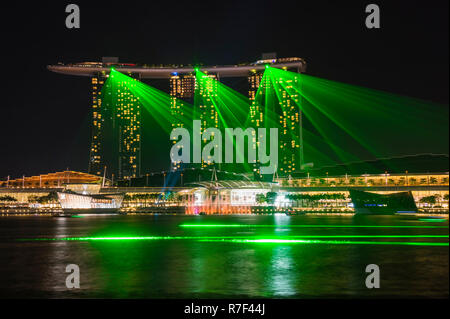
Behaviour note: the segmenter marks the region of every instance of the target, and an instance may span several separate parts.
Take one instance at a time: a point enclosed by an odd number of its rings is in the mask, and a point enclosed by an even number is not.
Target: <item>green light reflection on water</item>
[[[399,226],[391,225],[291,225],[287,224],[283,225],[278,225],[268,224],[264,225],[256,224],[181,224],[180,227],[205,228],[230,228],[234,227],[263,228],[450,228],[447,226],[441,226],[409,225],[397,225]]]
[[[293,236],[280,236],[276,237],[258,236],[249,237],[239,236],[114,236],[106,237],[108,236],[98,237],[66,237],[19,239],[19,241],[121,241],[144,240],[199,240],[203,241],[208,240],[231,241],[229,240],[248,241],[273,241],[286,242],[298,240],[300,242],[305,238],[444,238],[448,239],[449,235],[297,235]]]
[[[295,240],[273,239],[231,239],[229,240],[200,240],[203,242],[219,242],[242,243],[246,243],[269,244],[320,244],[343,245],[400,245],[423,246],[449,246],[449,243],[438,243],[416,242],[393,242],[371,241],[346,241],[324,240]]]

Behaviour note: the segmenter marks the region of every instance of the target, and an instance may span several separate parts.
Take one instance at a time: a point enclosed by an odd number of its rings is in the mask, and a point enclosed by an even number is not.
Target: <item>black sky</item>
[[[121,62],[132,62],[152,64],[182,63],[227,64],[256,61],[262,52],[277,52],[279,57],[298,56],[305,58],[308,64],[308,74],[431,101],[448,105],[448,0],[420,1],[242,1],[136,1],[93,1],[87,2],[73,1],[43,2],[2,4],[2,19],[0,23],[2,67],[1,105],[0,180],[9,174],[13,177],[51,172],[68,168],[83,171],[87,171],[90,137],[90,108],[89,79],[51,73],[45,65],[66,62],[98,61],[103,56],[119,56]],[[375,3],[381,7],[381,30],[365,29],[365,5]],[[65,28],[65,6],[70,3],[79,4],[81,11],[81,28],[76,30]],[[147,166],[156,169],[166,168],[168,160],[164,158],[146,159]],[[442,148],[429,151],[442,152]]]

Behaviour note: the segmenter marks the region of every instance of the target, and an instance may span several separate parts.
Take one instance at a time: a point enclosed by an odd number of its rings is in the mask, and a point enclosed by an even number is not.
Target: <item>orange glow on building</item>
[[[3,181],[0,181],[0,187],[30,188],[48,188],[61,187],[65,184],[74,183],[81,183],[85,184],[96,183],[100,183],[103,178],[98,176],[81,172],[71,171],[67,171],[44,174],[36,176],[26,177]]]

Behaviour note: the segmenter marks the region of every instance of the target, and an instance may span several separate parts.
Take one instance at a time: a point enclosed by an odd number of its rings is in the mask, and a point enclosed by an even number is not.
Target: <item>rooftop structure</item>
[[[104,72],[108,73],[113,65],[117,71],[127,74],[139,74],[140,78],[157,79],[171,78],[174,75],[181,75],[194,73],[198,67],[204,72],[217,74],[221,77],[246,77],[252,72],[263,71],[268,63],[273,67],[283,69],[283,68],[296,69],[300,72],[306,72],[306,63],[303,58],[293,57],[288,58],[283,58],[265,59],[259,60],[253,63],[233,65],[199,66],[192,66],[174,65],[166,66],[162,65],[158,66],[153,66],[141,65],[130,63],[100,62],[86,62],[70,64],[63,64],[49,65],[48,69],[53,72],[71,75],[93,77],[100,73]]]
[[[246,77],[249,82],[249,98],[252,102],[249,106],[250,122],[256,128],[263,127],[263,116],[264,102],[254,100],[264,72],[269,67],[276,68],[298,73],[306,72],[306,61],[300,57],[277,58],[275,53],[262,54],[261,59],[252,63],[244,63],[233,65],[197,66],[191,65],[165,65],[153,66],[130,63],[119,63],[119,58],[104,57],[101,62],[87,62],[68,64],[49,65],[48,69],[53,72],[70,75],[90,77],[92,86],[92,137],[88,172],[99,176],[103,175],[106,167],[113,175],[112,179],[126,180],[142,176],[141,167],[142,148],[149,144],[142,142],[141,129],[142,123],[141,99],[130,92],[130,87],[136,82],[122,81],[115,82],[116,88],[108,87],[108,79],[113,68],[136,81],[147,79],[169,79],[171,101],[167,107],[175,117],[181,115],[179,104],[183,100],[194,104],[194,94],[198,95],[201,105],[194,111],[198,114],[202,128],[212,127],[217,129],[220,125],[217,107],[213,100],[218,98],[219,84],[221,78],[232,77]],[[290,92],[289,98],[285,93],[278,104],[267,106],[279,113],[281,126],[279,155],[280,163],[277,169],[281,174],[286,175],[300,171],[303,163],[302,114],[299,108],[294,105],[300,100],[299,94]],[[115,101],[102,94],[104,87],[120,93]],[[215,162],[208,160],[201,162],[201,167],[215,166]],[[258,161],[253,164],[253,174],[260,174]],[[181,163],[174,162],[170,164],[172,170],[181,169]],[[182,123],[172,123],[172,127],[182,127]],[[286,90],[292,87],[288,80]],[[202,77],[196,76],[199,70]],[[281,81],[277,78],[273,81]],[[261,95],[265,94],[261,89]]]
[[[43,174],[37,176],[25,177],[14,179],[9,179],[9,178],[5,181],[0,181],[0,187],[34,188],[47,188],[60,187],[64,184],[68,184],[73,183],[81,184],[100,183],[102,179],[101,177],[81,172],[71,171],[67,170],[67,171]]]

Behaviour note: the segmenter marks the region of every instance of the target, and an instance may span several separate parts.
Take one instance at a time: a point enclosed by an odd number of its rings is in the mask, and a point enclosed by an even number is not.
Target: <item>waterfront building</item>
[[[54,72],[79,76],[86,76],[91,78],[92,109],[92,133],[91,152],[89,162],[89,173],[102,176],[106,165],[109,174],[114,173],[119,179],[127,179],[141,176],[141,106],[138,99],[119,83],[116,88],[119,98],[112,100],[102,94],[102,88],[106,83],[112,67],[124,74],[138,80],[147,79],[169,79],[169,93],[173,98],[168,106],[173,114],[183,117],[182,111],[176,97],[192,104],[195,98],[200,99],[199,108],[197,114],[202,122],[201,128],[216,127],[220,126],[218,113],[212,102],[212,97],[217,96],[217,80],[226,77],[247,77],[251,74],[261,75],[268,63],[277,68],[305,72],[306,64],[302,58],[277,58],[263,59],[252,63],[224,66],[212,66],[200,67],[203,74],[207,74],[197,81],[204,81],[203,85],[198,85],[195,75],[197,69],[192,66],[151,66],[126,63],[119,63],[117,58],[103,58],[101,62],[87,62],[72,64],[49,65],[48,69]],[[281,135],[282,145],[279,172],[285,174],[299,170],[299,156],[288,154],[287,150],[292,149],[296,150],[301,149],[300,144],[299,134],[295,134],[295,139],[291,136],[293,126],[295,131],[299,131],[301,124],[301,116],[288,98],[282,101],[279,108],[284,108],[286,112],[279,111],[280,117],[277,121],[285,128]],[[256,92],[260,83],[254,82],[249,92],[250,100],[253,96],[250,91]],[[256,117],[262,115],[257,111],[251,111],[257,105],[251,105],[249,111]],[[173,127],[182,127],[181,121],[172,123]],[[211,162],[206,161],[199,166],[203,167],[211,166]],[[181,163],[174,163],[173,168],[178,169]],[[254,127],[258,127],[263,123],[258,123]]]
[[[249,91],[248,93],[251,103],[249,115],[251,124],[253,128],[266,127],[279,127],[279,158],[277,170],[280,175],[287,176],[299,172],[303,164],[303,159],[302,112],[299,106],[301,102],[301,97],[298,89],[301,87],[300,76],[295,76],[289,79],[273,75],[269,77],[263,77],[264,70],[250,70],[248,77]],[[256,63],[267,65],[275,65],[278,63],[295,62],[293,61],[302,62],[301,58],[276,58],[276,54],[264,55],[262,60],[260,60]],[[281,69],[298,73],[304,72],[306,68],[293,65],[291,66],[282,66]],[[257,162],[253,169],[259,174],[259,166]],[[271,112],[270,116],[265,113]]]
[[[169,89],[169,93],[171,97],[170,102],[170,109],[175,121],[171,123],[173,128],[184,127],[184,124],[182,120],[185,116],[183,108],[184,101],[193,105],[194,99],[194,92],[196,84],[195,75],[191,74],[181,75],[175,72],[171,76],[169,80],[170,85]]]
[[[203,74],[196,77],[195,90],[195,99],[197,99],[194,105],[199,107],[194,110],[196,119],[200,120],[201,127],[200,128],[200,134],[203,134],[204,131],[209,128],[219,128],[219,115],[214,104],[214,99],[217,99],[218,93],[218,76],[215,74]],[[205,161],[202,157],[201,166],[203,168],[214,165],[210,156]],[[208,140],[204,138],[202,142],[206,144]]]
[[[169,94],[174,98],[181,99],[187,102],[193,103],[195,84],[195,74],[190,74],[180,75],[175,71],[170,77],[169,81],[170,85],[170,89]]]
[[[24,176],[16,179],[8,179],[4,181],[0,181],[0,209],[11,210],[25,212],[30,208],[59,209],[59,204],[55,193],[65,188],[69,185],[84,185],[84,189],[90,189],[92,188],[99,189],[103,186],[109,186],[109,181],[103,182],[102,178],[98,176],[81,172],[71,171],[67,171],[51,173],[28,177]],[[73,186],[73,190],[78,190],[83,191],[75,186]]]
[[[276,181],[280,186],[289,188],[302,187],[300,188],[321,187],[403,187],[411,187],[415,186],[419,187],[434,186],[449,186],[449,173],[412,173],[406,172],[402,174],[392,174],[387,172],[383,174],[369,174],[349,175],[349,174],[334,176],[330,176],[327,174],[323,176],[313,176],[307,173],[307,176],[294,178],[290,177],[281,177],[276,179]]]
[[[104,127],[106,118],[107,120],[107,113],[102,104],[103,101],[101,91],[105,82],[104,76],[95,76],[91,78],[92,113],[92,133],[90,155],[88,171],[99,176],[101,175],[106,164],[103,153],[105,128]]]
[[[186,116],[183,106],[185,102],[192,104],[194,103],[194,95],[196,84],[196,79],[194,73],[190,74],[180,75],[175,71],[170,77],[169,81],[170,85],[169,93],[171,97],[170,102],[170,110],[174,120],[171,122],[172,129],[177,128],[183,128],[185,125],[183,120]],[[171,170],[173,171],[178,170],[183,167],[181,162],[171,162]],[[177,143],[173,140],[173,144]]]
[[[44,174],[33,176],[24,176],[20,178],[10,179],[5,180],[0,182],[0,188],[15,189],[20,188],[24,189],[31,188],[56,188],[61,187],[65,184],[72,183],[95,183],[99,184],[102,182],[102,178],[98,176],[81,172],[72,171],[66,170],[66,171]]]
[[[115,174],[119,178],[125,179],[140,176],[141,158],[141,112],[139,98],[130,91],[131,83],[126,83],[122,81],[108,82],[109,70],[103,69],[115,66],[132,66],[128,64],[119,64],[117,58],[103,58],[102,63],[80,63],[80,67],[99,69],[91,74],[92,118],[92,136],[88,172],[99,176],[103,175],[105,167],[108,167],[108,171]],[[140,78],[138,73],[126,72],[128,76],[135,79]],[[109,88],[114,90],[115,95],[107,94]],[[114,88],[107,87],[115,84]]]
[[[263,71],[251,70],[248,77],[248,87],[249,85],[248,95],[250,102],[249,116],[250,122],[250,126],[254,128],[256,133],[258,128],[264,128],[264,117],[263,106],[260,102],[256,100],[258,89],[263,90],[267,87],[270,82],[262,83]],[[256,176],[260,175],[260,166],[259,159],[252,165],[253,167],[254,175]],[[258,143],[255,135],[253,138],[253,147],[256,152],[256,146],[260,147],[259,146],[259,141]]]
[[[304,211],[328,212],[338,213],[343,212],[350,213],[354,211],[351,195],[352,190],[367,192],[380,195],[390,195],[409,191],[419,211],[449,214],[449,173],[417,174],[411,173],[407,176],[399,174],[368,175],[322,176],[293,179],[277,179],[273,182],[261,182],[245,180],[191,181],[180,187],[155,186],[151,187],[112,187],[106,181],[104,186],[98,176],[69,171],[52,174],[42,175],[44,183],[39,186],[39,177],[27,178],[24,184],[23,179],[11,180],[8,188],[5,180],[0,183],[0,208],[10,208],[19,207],[23,210],[34,207],[57,208],[57,200],[50,195],[65,189],[84,194],[84,192],[101,194],[120,193],[125,194],[122,205],[125,212],[141,211],[145,212],[162,210],[169,212],[173,211],[194,214],[202,212],[209,214],[235,214],[271,212],[278,210],[294,209],[299,212]]]

